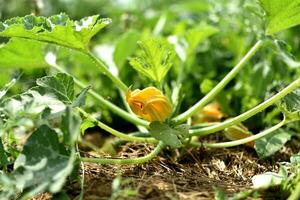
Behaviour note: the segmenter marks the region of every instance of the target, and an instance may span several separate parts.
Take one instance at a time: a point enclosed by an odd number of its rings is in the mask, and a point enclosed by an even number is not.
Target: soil
[[[100,165],[88,163],[84,163],[84,172],[81,170],[81,177],[84,173],[84,199],[89,200],[94,200],[109,199],[112,195],[112,184],[116,185],[116,176],[121,184],[119,188],[113,192],[114,199],[151,199],[155,200],[172,199],[181,199],[185,200],[190,199],[214,199],[215,191],[218,190],[224,191],[226,195],[231,196],[237,192],[244,191],[252,187],[251,178],[255,175],[269,171],[278,172],[280,162],[288,162],[291,155],[299,152],[299,143],[291,141],[281,151],[270,157],[264,160],[259,159],[254,149],[246,146],[241,146],[223,149],[213,149],[195,148],[186,150],[182,152],[176,151],[165,150],[157,157],[148,163],[140,165]],[[151,145],[128,143],[119,148],[117,157],[125,158],[142,156],[150,152],[154,148]],[[65,190],[71,199],[77,199],[80,193],[80,182],[79,181],[65,187]],[[261,192],[257,199],[279,199],[283,197],[278,192],[270,191]],[[44,194],[34,199],[50,199]]]

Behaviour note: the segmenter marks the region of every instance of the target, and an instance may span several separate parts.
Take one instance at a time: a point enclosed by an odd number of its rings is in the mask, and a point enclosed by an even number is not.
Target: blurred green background
[[[136,88],[143,88],[153,84],[147,78],[139,76],[135,70],[129,65],[128,59],[138,53],[137,41],[150,37],[160,38],[170,42],[179,41],[181,47],[187,47],[185,63],[177,54],[173,62],[173,66],[168,75],[165,82],[165,89],[169,96],[182,66],[185,65],[181,96],[184,96],[179,112],[184,111],[202,97],[227,74],[230,70],[258,39],[264,37],[264,31],[263,12],[255,0],[187,0],[183,1],[175,0],[151,0],[145,1],[133,0],[0,0],[0,20],[3,21],[10,18],[30,14],[49,16],[63,12],[68,14],[70,18],[75,20],[88,16],[98,14],[112,19],[112,23],[94,38],[91,44],[91,49],[109,65],[112,63],[118,69],[120,76],[127,85],[132,85]],[[300,58],[300,49],[299,27],[295,27],[277,35],[277,43],[269,42],[257,53],[239,74],[216,98],[227,117],[232,117],[251,108],[300,75],[300,64],[296,60]],[[92,84],[93,88],[106,98],[123,107],[121,99],[118,92],[109,79],[104,76],[100,72],[88,58],[77,52],[62,48],[57,48],[57,62],[75,76],[87,83]],[[23,92],[35,84],[35,79],[44,75],[56,72],[52,69],[44,66],[25,69],[13,69],[0,66],[0,87],[8,82],[11,78],[23,73],[17,86],[12,89],[11,94]],[[246,122],[248,127],[255,130],[261,129],[279,119],[278,111],[271,109],[257,115]],[[120,122],[119,118],[97,104],[94,100],[89,98],[87,104],[87,110],[96,114],[109,123]],[[208,25],[217,29],[213,35],[203,40],[199,39],[204,25]],[[120,126],[127,125],[125,123],[116,123]],[[8,40],[2,38],[2,43]]]

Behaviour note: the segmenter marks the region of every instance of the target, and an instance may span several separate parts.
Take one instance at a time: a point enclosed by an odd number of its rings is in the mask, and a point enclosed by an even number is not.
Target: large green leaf
[[[75,107],[84,105],[87,92],[90,87],[83,89],[75,98],[74,91],[74,82],[72,77],[66,74],[60,73],[53,76],[48,76],[38,79],[37,82],[38,86],[31,88],[26,92],[3,100],[0,105],[0,115],[4,116],[5,120],[5,123],[1,123],[1,128],[8,130],[14,127],[21,127],[25,130],[27,129],[31,130],[35,127],[37,127],[41,124],[51,122],[61,118],[65,111],[67,106]],[[68,115],[69,118],[66,123],[77,121],[77,120],[72,118],[73,116]]]
[[[155,138],[164,142],[164,143],[172,148],[176,148],[180,147],[184,143],[187,136],[188,136],[188,132],[189,126],[185,124],[179,125],[174,127],[170,127],[169,125],[163,123],[157,122],[152,122],[150,125],[150,132],[151,136]]]
[[[48,66],[44,58],[45,54],[45,49],[46,45],[40,42],[21,38],[11,38],[8,43],[4,44],[6,43],[0,45],[0,68],[22,68],[26,69],[35,68],[45,67]]]
[[[14,164],[15,170],[10,174],[4,174],[0,176],[1,188],[2,191],[0,195],[0,199],[10,199],[20,192],[22,191],[20,199],[26,199],[35,195],[43,191],[49,191],[53,193],[60,191],[67,177],[71,174],[75,160],[75,154],[74,147],[70,154],[68,154],[63,144],[59,143],[58,137],[56,132],[45,125],[42,125],[29,137],[24,147],[22,152]]]
[[[126,61],[127,61],[128,57],[132,55],[136,49],[137,47],[137,41],[140,39],[141,35],[138,31],[132,30],[131,30],[122,35],[122,37],[117,41],[113,55],[113,59],[117,67],[122,68]]]
[[[259,0],[260,4],[265,11],[266,12],[267,18],[268,23],[266,29],[266,34],[270,35],[280,31],[297,25],[300,24],[300,0]]]
[[[278,129],[273,133],[266,136],[257,140],[256,141],[255,149],[257,153],[260,158],[264,158],[272,155],[278,151],[284,146],[286,142],[290,140],[292,136],[292,133],[283,129]]]
[[[133,68],[143,75],[148,77],[157,82],[161,82],[171,67],[172,65],[173,52],[168,44],[164,41],[159,40],[151,38],[152,39],[142,40],[144,41],[139,41],[138,44],[142,51],[138,58],[136,57],[130,60],[130,63]]]
[[[0,36],[9,37],[16,37],[27,38],[40,41],[52,43],[71,48],[76,49],[80,49],[82,50],[86,48],[91,38],[98,32],[108,24],[109,24],[111,20],[106,18],[101,18],[97,15],[86,17],[78,21],[70,20],[66,14],[59,14],[47,18],[45,17],[39,17],[31,15],[28,15],[24,17],[18,17],[12,18],[0,23]]]
[[[56,96],[57,98],[58,99],[64,103],[69,104],[71,104],[74,98],[74,81],[72,77],[66,74],[62,73],[58,73],[54,76],[46,76],[39,79],[38,78],[36,82],[39,87],[35,88],[42,93],[44,92],[46,93],[50,93]]]
[[[184,34],[184,37],[188,44],[187,52],[187,56],[188,56],[192,53],[195,53],[195,51],[199,44],[209,37],[213,35],[218,32],[218,30],[217,28],[210,25],[205,24],[201,24],[197,26],[196,27],[189,30]]]

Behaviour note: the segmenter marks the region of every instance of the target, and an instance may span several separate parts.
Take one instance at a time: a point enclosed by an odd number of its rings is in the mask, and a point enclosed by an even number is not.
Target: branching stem
[[[198,143],[194,143],[191,145],[198,146],[203,146],[209,148],[223,148],[236,146],[244,144],[250,142],[254,141],[267,135],[278,129],[287,123],[286,119],[284,118],[281,122],[255,135],[245,138],[233,141],[228,142],[214,143],[202,143],[204,144]]]
[[[91,121],[104,130],[110,133],[115,136],[127,141],[136,142],[148,143],[152,143],[155,144],[159,142],[156,139],[148,137],[138,137],[126,134],[125,134],[114,129],[101,122],[82,109],[81,108],[77,108],[78,111],[86,118]]]
[[[128,89],[128,87],[116,76],[111,73],[106,65],[91,52],[89,51],[85,52],[84,53],[89,56],[92,61],[100,68],[101,72],[102,72],[112,80],[113,82],[121,91],[126,92]]]
[[[249,60],[255,53],[259,50],[263,43],[262,40],[259,40],[240,61],[221,81],[221,82],[214,87],[210,92],[194,105],[186,111],[183,113],[179,115],[172,120],[174,123],[179,124],[185,121],[194,114],[202,108],[212,100],[238,73]]]
[[[139,118],[134,115],[131,114],[120,108],[114,104],[107,100],[93,90],[91,88],[88,92],[92,97],[99,101],[99,104],[109,109],[114,113],[127,120],[128,121],[133,123],[137,125],[148,126],[149,124],[150,123],[146,121]],[[59,66],[55,64],[51,64],[51,66],[60,72],[65,73],[73,77],[75,83],[78,87],[83,88],[87,87],[87,85],[86,85],[76,78],[70,74],[65,70]]]
[[[106,158],[108,159],[102,158],[91,158],[83,157],[82,156],[81,161],[86,162],[88,162],[100,164],[117,164],[121,165],[130,164],[141,164],[149,161],[158,155],[163,148],[164,146],[165,145],[161,142],[159,142],[159,143],[152,152],[145,156],[137,158],[121,159],[115,158],[117,159],[111,158]]]
[[[253,108],[242,114],[218,124],[207,127],[202,128],[193,130],[190,130],[189,133],[193,136],[204,136],[222,130],[226,128],[237,124],[245,120],[262,111],[268,107],[272,105],[292,91],[300,87],[300,78],[298,78],[278,93],[273,96],[272,97]]]

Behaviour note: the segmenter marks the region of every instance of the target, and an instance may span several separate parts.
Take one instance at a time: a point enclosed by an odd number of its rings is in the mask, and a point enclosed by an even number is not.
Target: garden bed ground
[[[115,165],[105,165],[89,164],[85,163],[85,173],[84,199],[108,199],[111,195],[112,182],[119,174],[126,183],[121,188],[131,188],[139,192],[136,196],[124,199],[214,199],[214,188],[217,187],[223,190],[229,195],[234,193],[251,187],[251,177],[255,175],[268,171],[278,172],[279,162],[289,161],[290,155],[299,152],[299,146],[292,142],[285,146],[281,151],[265,160],[260,160],[253,149],[243,146],[225,149],[192,149],[185,152],[179,157],[167,150],[161,153],[160,156],[149,163],[141,165],[125,165],[121,166]],[[120,157],[134,157],[141,156],[151,151],[153,147],[148,145],[127,144],[120,149],[119,154]],[[69,196],[73,199],[80,194],[80,183],[74,183],[66,187]],[[261,199],[276,199],[276,196],[281,194],[270,192],[265,192]],[[44,196],[40,199],[45,199],[48,197]]]

